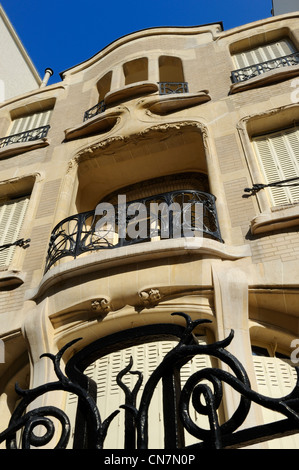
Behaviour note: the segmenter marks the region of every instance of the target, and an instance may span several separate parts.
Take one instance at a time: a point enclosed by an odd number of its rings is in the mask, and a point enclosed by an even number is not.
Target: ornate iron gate
[[[238,360],[225,349],[233,339],[233,331],[225,340],[205,345],[196,343],[193,333],[195,327],[209,320],[192,320],[185,313],[177,312],[172,315],[179,315],[185,318],[186,327],[170,324],[159,324],[130,330],[99,340],[104,348],[102,355],[109,353],[115,341],[122,340],[122,345],[134,342],[138,338],[147,338],[176,336],[180,341],[164,358],[145,383],[138,406],[135,401],[143,379],[142,372],[133,370],[132,360],[117,376],[117,381],[125,394],[125,401],[122,407],[125,411],[125,449],[148,449],[148,410],[157,383],[162,380],[164,397],[163,404],[165,439],[164,445],[166,449],[184,448],[182,432],[185,428],[198,442],[190,447],[192,450],[205,449],[238,448],[299,432],[299,377],[297,368],[297,384],[290,394],[281,398],[270,398],[253,391],[246,372]],[[98,341],[73,356],[66,365],[65,374],[61,371],[60,362],[65,351],[79,340],[76,339],[61,349],[57,355],[43,354],[53,362],[56,375],[58,380],[30,390],[22,390],[16,385],[16,390],[22,398],[11,418],[8,428],[0,434],[0,442],[6,441],[7,448],[13,449],[17,448],[16,432],[22,430],[21,448],[44,447],[50,442],[55,434],[54,417],[61,423],[61,433],[55,448],[66,448],[70,437],[70,420],[64,411],[52,406],[47,406],[27,411],[28,406],[38,397],[51,391],[61,390],[75,394],[78,398],[78,404],[74,448],[103,449],[108,427],[120,410],[115,411],[103,421],[95,400],[95,385],[83,372],[88,364],[99,356]],[[196,355],[208,355],[227,365],[231,372],[219,368],[209,367],[197,371],[191,375],[181,390],[177,379],[179,371],[183,365]],[[283,420],[243,430],[238,430],[248,415],[252,402],[282,414]],[[240,394],[239,404],[233,415],[225,422],[220,423],[217,412],[223,400],[223,383],[229,385]],[[190,411],[192,407],[200,414],[207,416],[209,421],[209,429],[203,429],[192,420]],[[128,373],[136,374],[138,378],[135,387],[130,391],[121,380]],[[34,432],[38,425],[43,425],[47,431],[41,437]]]

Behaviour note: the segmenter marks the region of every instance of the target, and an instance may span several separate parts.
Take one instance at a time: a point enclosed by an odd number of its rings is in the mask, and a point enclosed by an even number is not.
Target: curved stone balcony
[[[149,93],[157,91],[157,87],[158,85],[160,95],[179,94],[184,93],[188,93],[189,91],[187,82],[158,82],[157,85],[153,83],[139,82],[140,83],[133,84],[129,87],[125,87],[122,93],[127,93],[128,95],[133,94],[133,95],[139,92],[149,92]],[[103,113],[106,109],[106,99],[103,99],[98,103],[86,111],[85,110],[83,121],[84,122],[99,114]],[[106,97],[114,95],[119,96],[121,93],[121,89],[116,92],[109,92]]]
[[[146,242],[154,242],[158,240],[186,237],[203,237],[222,242],[218,221],[215,202],[215,196],[206,192],[186,189],[168,192],[132,201],[126,203],[125,196],[119,196],[117,205],[106,203],[101,203],[93,210],[73,215],[63,220],[53,229],[48,250],[45,273],[61,259],[66,257],[74,259],[84,254],[98,250],[108,250]]]

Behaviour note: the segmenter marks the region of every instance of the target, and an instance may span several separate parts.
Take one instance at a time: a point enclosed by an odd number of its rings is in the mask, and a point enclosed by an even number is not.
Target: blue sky
[[[1,4],[19,36],[39,73],[43,78],[45,67],[53,68],[54,73],[50,83],[61,81],[59,73],[89,58],[118,38],[125,35],[145,28],[161,26],[194,26],[222,21],[225,30],[271,16],[272,0],[250,0],[245,1],[225,0],[152,0],[148,2],[129,0],[115,0],[111,1],[95,0],[51,0],[47,2],[40,0],[0,0]]]

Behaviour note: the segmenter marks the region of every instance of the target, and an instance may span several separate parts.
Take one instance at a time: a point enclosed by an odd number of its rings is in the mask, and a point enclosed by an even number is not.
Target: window
[[[262,63],[272,59],[274,59],[292,54],[296,51],[292,43],[286,38],[275,42],[266,44],[234,55],[234,59],[236,67],[240,69],[241,68],[256,64]]]
[[[106,74],[98,81],[97,86],[98,91],[99,95],[99,101],[102,101],[107,93],[110,91],[112,78],[112,73],[111,71]]]
[[[98,81],[97,86],[98,92],[99,94],[98,103],[86,111],[85,110],[83,122],[84,120],[84,122],[89,119],[99,114],[100,114],[106,110],[106,107],[104,99],[106,94],[110,91],[112,78],[112,73],[111,71],[106,74]]]
[[[125,403],[125,396],[116,379],[118,373],[129,365],[131,356],[133,360],[132,371],[142,372],[143,380],[137,398],[138,405],[145,385],[166,354],[177,345],[177,341],[164,340],[135,345],[128,348],[116,351],[100,358],[88,366],[84,373],[97,384],[97,405],[103,420]],[[149,448],[163,448],[164,443],[163,420],[163,394],[161,381],[159,381],[153,395],[149,410]],[[105,449],[124,449],[124,431],[125,427],[123,411],[114,418],[109,427],[104,446]],[[180,383],[182,387],[194,372],[211,366],[211,357],[204,355],[197,355],[180,369]],[[66,413],[74,425],[77,405],[77,396],[69,393],[66,408]],[[137,381],[138,377],[134,372],[123,375],[122,382],[132,391]],[[201,426],[208,425],[208,417],[204,423],[205,417],[194,410],[193,420]],[[189,445],[198,441],[185,431],[185,444]],[[207,344],[207,337],[198,335],[197,339],[200,344]],[[72,441],[68,445],[72,447]]]
[[[184,75],[182,62],[180,58],[169,56],[160,56],[159,59],[160,92],[161,94],[182,93],[188,93],[188,84],[184,80]]]
[[[21,142],[25,142],[37,140],[46,137],[49,129],[49,122],[51,114],[51,110],[47,110],[15,118],[12,123],[8,136],[4,138],[0,139],[0,147],[4,147],[8,145]]]
[[[146,58],[139,58],[141,59],[136,59],[131,61],[124,64],[123,67],[125,78],[125,85],[126,85],[137,82],[144,81],[148,80],[148,59]]]
[[[269,71],[275,69],[292,65],[299,65],[299,54],[290,40],[284,37],[283,39],[239,52],[235,53],[233,57],[236,69],[238,69],[232,73],[232,79],[234,83],[244,81]]]
[[[292,363],[287,356],[276,351],[274,353],[271,347],[252,346],[253,360],[255,373],[257,384],[257,392],[265,396],[276,398],[280,398],[289,394],[294,388],[296,384],[297,376],[295,367],[292,367]],[[276,440],[270,441],[269,444],[270,448],[298,448],[298,437],[295,435]],[[262,408],[264,423],[269,423],[285,418],[281,414],[265,408]]]
[[[299,177],[299,129],[297,125],[296,127],[291,128],[265,135],[259,136],[253,138],[253,145],[259,164],[262,173],[266,184],[269,184],[294,178]],[[276,206],[299,202],[299,184],[294,186],[276,187],[272,187],[268,188],[271,205]]]
[[[169,56],[160,56],[159,59],[159,64],[160,82],[184,82],[184,76],[182,62],[180,58]]]
[[[23,221],[25,216],[29,201],[29,196],[19,198],[10,200],[0,205],[0,246],[13,244],[18,240]],[[0,268],[7,268],[11,262],[13,255],[15,251],[16,245],[12,245],[11,247],[1,250],[0,248]]]

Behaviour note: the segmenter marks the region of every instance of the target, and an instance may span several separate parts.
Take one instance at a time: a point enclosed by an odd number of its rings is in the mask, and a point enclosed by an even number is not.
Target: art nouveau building
[[[57,380],[50,358],[40,357],[44,353],[56,354],[69,341],[82,338],[65,351],[63,363],[77,356],[97,385],[98,406],[104,419],[124,402],[124,392],[116,385],[116,375],[133,359],[132,371],[143,371],[144,381],[175,342],[176,331],[185,325],[185,319],[171,313],[184,312],[193,319],[208,319],[193,330],[201,345],[225,340],[234,329],[234,337],[227,349],[242,363],[249,377],[252,389],[267,396],[278,397],[289,394],[296,382],[291,356],[298,332],[299,187],[296,182],[299,177],[299,41],[298,12],[270,18],[225,31],[220,23],[192,27],[147,29],[120,38],[91,58],[61,74],[61,82],[27,93],[5,102],[0,108],[0,139],[1,245],[11,246],[1,251],[0,334],[6,357],[1,365],[1,427],[5,430],[19,398],[14,389],[15,382],[29,389]],[[128,204],[136,201],[147,208],[151,203],[200,202],[203,209],[203,230],[181,237],[161,237],[160,229],[143,239],[120,235],[120,218],[96,231],[99,202],[117,206],[121,194]],[[150,415],[149,446],[163,448],[162,406],[162,390],[157,388]],[[35,406],[53,405],[67,412],[74,424],[77,405],[76,396],[61,391],[41,395]],[[112,420],[105,443],[107,448],[123,447],[124,409]],[[251,427],[278,419],[274,412],[253,404],[242,428]],[[234,390],[227,386],[218,414],[220,423],[227,422],[239,405]],[[206,366],[217,367],[217,358],[200,355],[182,368],[182,384],[192,372]],[[277,447],[299,447],[299,438],[295,435],[259,444],[262,448]],[[186,430],[185,444],[196,442]],[[70,444],[81,437],[72,433]],[[126,227],[135,222],[127,217]],[[144,215],[147,227],[152,221]],[[272,184],[292,179],[285,184]]]

